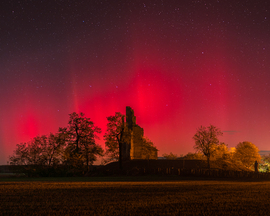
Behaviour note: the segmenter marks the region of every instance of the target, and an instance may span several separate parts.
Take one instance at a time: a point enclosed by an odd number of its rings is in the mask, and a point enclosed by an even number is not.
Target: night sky
[[[83,112],[98,126],[103,130],[98,143],[104,147],[103,135],[106,129],[107,117],[118,111],[125,113],[125,106],[131,106],[134,110],[139,125],[144,128],[145,134],[159,150],[159,155],[171,152],[179,155],[194,151],[192,138],[199,126],[208,126],[212,124],[221,129],[224,133],[220,140],[232,147],[243,141],[249,141],[257,145],[260,150],[270,150],[270,1],[249,1],[231,0],[193,1],[189,0],[147,1],[57,0],[44,1],[40,0],[14,0],[0,2],[0,160],[0,164],[5,164],[18,143],[30,141],[34,136],[58,132],[58,128],[66,126],[71,112]]]

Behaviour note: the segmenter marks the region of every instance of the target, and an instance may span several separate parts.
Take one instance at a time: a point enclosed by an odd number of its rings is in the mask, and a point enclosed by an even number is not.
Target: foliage
[[[191,160],[192,159],[201,160],[205,159],[205,156],[201,153],[200,152],[194,153],[190,153],[190,152],[184,156],[183,155],[183,159],[190,159]]]
[[[103,150],[100,146],[96,144],[96,139],[99,139],[97,133],[101,133],[101,129],[95,126],[93,122],[89,118],[85,117],[83,113],[78,114],[74,112],[70,114],[70,117],[67,128],[60,128],[60,132],[62,133],[62,137],[64,137],[64,142],[66,147],[64,151],[64,163],[72,166],[75,168],[83,167],[83,164],[87,166],[92,165],[97,158],[97,156],[103,156]]]
[[[230,151],[225,143],[219,143],[221,144],[217,145],[213,154],[212,159],[214,159],[217,163],[221,165],[222,169],[226,170],[227,169],[231,167],[231,168],[236,169],[242,169],[240,168],[244,166],[243,165],[235,161],[234,161],[233,157],[234,153]]]
[[[245,142],[240,142],[236,147],[235,153],[234,154],[234,158],[236,161],[240,161],[242,164],[248,168],[250,168],[253,164],[254,166],[255,161],[259,162],[261,159],[261,157],[259,153],[259,149],[254,144],[250,142],[244,141]]]
[[[114,116],[111,116],[107,117],[108,122],[107,124],[107,128],[106,132],[104,136],[105,144],[106,151],[105,152],[105,156],[106,154],[109,158],[109,161],[114,160],[118,160],[119,158],[119,151],[120,145],[123,139],[124,133],[124,119],[125,115],[121,114],[120,112],[116,112]]]
[[[16,148],[12,156],[9,157],[9,163],[12,165],[26,165],[30,165],[29,172],[38,169],[38,172],[43,172],[59,165],[66,165],[70,166],[72,170],[76,169],[80,171],[84,170],[84,167],[89,167],[96,160],[98,155],[103,156],[103,150],[94,140],[98,138],[96,133],[100,133],[100,128],[94,126],[93,122],[91,122],[89,118],[84,117],[83,113],[78,114],[76,113],[71,113],[67,128],[59,128],[58,133],[49,135],[37,136],[27,143],[23,143],[17,144]]]
[[[156,155],[152,155],[155,154],[158,150],[153,144],[153,142],[146,137],[143,137],[142,140],[142,150],[141,148],[143,156],[146,159],[152,158]]]
[[[212,158],[215,159],[219,159],[230,160],[228,159],[232,158],[232,154],[229,151],[227,144],[223,143],[218,144],[220,145],[215,146],[215,151],[213,153]]]
[[[173,154],[171,151],[170,154],[163,153],[165,154],[161,155],[166,159],[173,160],[177,159],[178,155],[177,157],[177,154]]]
[[[55,172],[55,167],[62,163],[63,146],[59,139],[58,134],[55,135],[51,133],[50,135],[46,136],[46,135],[34,137],[32,140],[27,143],[23,143],[17,144],[16,148],[12,156],[9,157],[9,161],[10,165],[23,165],[19,166],[21,171],[30,175],[42,175],[42,176],[51,174]]]
[[[219,129],[212,125],[211,125],[206,128],[207,127],[202,126],[199,128],[198,128],[196,133],[193,137],[194,141],[195,139],[195,144],[194,148],[199,151],[203,153],[207,158],[208,166],[210,169],[210,157],[214,155],[215,150],[219,144],[219,141],[218,136],[220,136],[223,134]]]
[[[17,144],[16,147],[15,151],[14,151],[12,156],[9,156],[9,164],[12,165],[27,165],[28,163],[28,157],[29,159],[28,151],[28,147],[27,143],[19,143],[21,144]]]
[[[266,155],[263,155],[261,159],[261,163],[259,165],[259,171],[262,172],[270,172],[270,154]]]
[[[60,163],[61,159],[61,151],[62,145],[58,141],[58,135],[55,135],[51,133],[48,137],[46,135],[34,137],[30,142],[17,144],[17,147],[13,155],[9,157],[9,161],[11,165],[50,165],[56,165]]]
[[[270,154],[266,155],[263,155],[261,159],[262,160],[267,163],[270,164]]]

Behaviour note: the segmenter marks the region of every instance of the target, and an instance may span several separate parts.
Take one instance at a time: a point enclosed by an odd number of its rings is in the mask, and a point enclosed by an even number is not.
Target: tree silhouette
[[[9,156],[9,163],[12,165],[27,165],[28,163],[28,157],[29,159],[28,151],[28,147],[27,143],[19,143],[21,144],[17,144],[12,156]]]
[[[196,133],[193,137],[194,141],[195,139],[195,144],[194,149],[195,149],[202,152],[207,158],[207,163],[209,169],[210,167],[210,158],[214,153],[217,146],[218,144],[219,146],[219,141],[218,136],[220,136],[224,134],[219,129],[212,125],[211,125],[206,128],[207,127],[202,126],[199,128],[198,128]]]
[[[106,132],[104,136],[106,152],[104,153],[109,157],[108,161],[117,160],[119,160],[119,165],[121,170],[122,168],[122,155],[120,150],[124,141],[124,133],[125,125],[124,121],[125,115],[121,114],[120,112],[116,112],[114,116],[111,116],[107,117],[108,122],[107,124],[107,128]]]
[[[152,154],[156,154],[156,153],[158,150],[154,145],[152,141],[146,137],[142,137],[141,150],[142,156],[144,159],[148,159],[152,157],[150,156],[155,156]]]
[[[17,144],[16,149],[13,155],[9,157],[10,164],[15,165],[38,165],[42,166],[46,165],[50,166],[51,165],[56,165],[60,163],[61,161],[61,149],[60,151],[61,146],[59,142],[58,144],[57,134],[55,135],[51,133],[49,136],[44,135],[42,136],[37,136],[27,143],[23,143]]]
[[[83,113],[78,114],[74,112],[69,115],[70,116],[67,128],[60,128],[59,130],[62,134],[66,147],[64,153],[65,162],[70,165],[76,167],[80,167],[84,165],[88,166],[92,164],[96,159],[98,155],[101,156],[103,155],[103,149],[98,145],[97,145],[95,140],[98,139],[97,133],[101,133],[101,129],[95,126],[93,122],[89,118],[85,117]]]
[[[27,143],[23,143],[17,144],[16,148],[12,156],[9,157],[9,161],[11,165],[34,165],[40,167],[46,166],[50,167],[61,164],[66,164],[80,171],[86,164],[87,168],[96,160],[98,155],[103,156],[103,149],[94,141],[98,138],[96,134],[100,132],[100,128],[96,127],[90,119],[85,117],[83,113],[78,114],[74,112],[75,113],[70,114],[70,118],[67,127],[59,128],[58,133],[49,135],[37,136]]]

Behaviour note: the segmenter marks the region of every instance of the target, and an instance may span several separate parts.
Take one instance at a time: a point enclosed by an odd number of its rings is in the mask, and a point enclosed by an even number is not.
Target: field
[[[270,189],[270,182],[255,182],[204,180],[184,179],[165,179],[158,177],[111,177],[109,178],[51,178],[29,179],[25,178],[19,179],[6,179],[2,178],[0,181],[0,214],[3,215],[268,215],[269,211]]]

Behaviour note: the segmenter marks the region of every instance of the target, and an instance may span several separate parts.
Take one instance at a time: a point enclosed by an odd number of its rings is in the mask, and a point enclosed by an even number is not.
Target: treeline
[[[123,139],[125,130],[124,119],[125,115],[118,112],[113,116],[107,117],[108,122],[106,132],[104,136],[105,144],[105,150],[95,142],[101,138],[97,135],[101,133],[101,129],[82,113],[78,114],[74,112],[69,115],[69,119],[67,127],[60,127],[57,133],[51,133],[48,135],[36,136],[30,142],[17,144],[13,155],[9,157],[8,163],[11,165],[16,165],[22,169],[20,171],[29,175],[48,176],[72,176],[85,175],[90,171],[90,167],[99,156],[105,156],[108,158],[103,162],[108,162],[114,160],[119,160],[119,150],[121,143],[127,141]],[[142,140],[143,146],[143,151],[145,155],[150,154],[154,147],[156,149],[151,141],[143,136]]]
[[[195,142],[194,149],[198,151],[195,153],[189,153],[186,155],[181,155],[180,158],[183,159],[207,159],[208,168],[210,168],[210,160],[217,160],[225,162],[239,166],[243,166],[249,169],[254,167],[255,162],[259,163],[261,161],[261,157],[259,153],[257,146],[250,142],[246,141],[237,143],[237,146],[230,151],[225,143],[219,141],[219,136],[223,135],[222,131],[218,128],[212,125],[206,127],[202,126],[198,128],[196,133],[193,137]],[[163,157],[167,159],[176,159],[179,157],[171,152],[170,154],[163,154]]]
[[[25,165],[20,167],[27,173],[39,175],[60,175],[59,170],[58,169],[60,164],[62,168],[67,166],[67,175],[83,173],[88,171],[89,167],[97,158],[97,156],[102,156],[104,151],[96,142],[97,136],[101,131],[100,127],[95,126],[93,122],[82,113],[78,114],[75,112],[69,115],[68,127],[59,128],[58,132],[54,134],[38,136],[26,143],[17,144],[16,149],[11,157],[9,157],[9,163],[12,165]],[[62,171],[61,175],[63,175]]]
[[[101,138],[97,135],[101,133],[101,129],[82,113],[78,114],[74,112],[69,115],[69,119],[67,127],[60,127],[57,133],[53,134],[38,136],[34,137],[30,142],[17,144],[16,148],[12,156],[9,157],[9,165],[19,165],[24,173],[35,175],[49,176],[82,175],[89,173],[90,167],[98,157],[108,157],[102,162],[106,163],[112,161],[119,161],[120,169],[122,168],[122,161],[120,151],[121,145],[129,139],[130,134],[125,126],[124,115],[118,112],[113,116],[107,117],[107,129],[104,136],[105,144],[105,150],[95,141]],[[194,149],[198,151],[195,153],[190,153],[180,158],[187,159],[207,159],[208,168],[210,168],[210,160],[221,160],[244,166],[248,168],[254,165],[255,161],[259,162],[261,158],[259,154],[259,150],[253,143],[245,141],[238,144],[234,151],[229,151],[227,145],[219,141],[218,137],[223,135],[221,130],[212,125],[208,127],[201,126],[193,137],[195,142]],[[148,138],[142,136],[142,152],[145,159],[149,158],[150,154],[157,149]],[[172,153],[162,155],[168,159],[178,159],[177,155]]]

